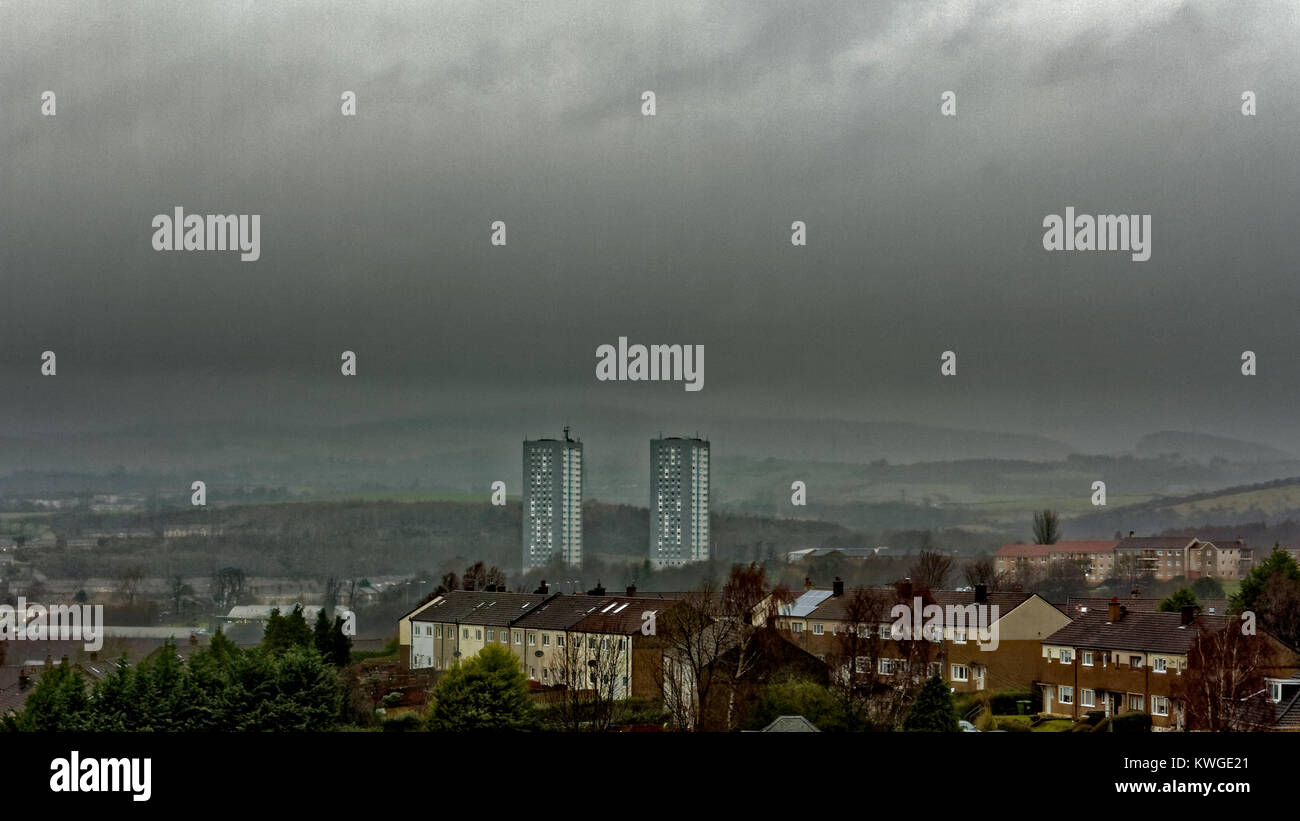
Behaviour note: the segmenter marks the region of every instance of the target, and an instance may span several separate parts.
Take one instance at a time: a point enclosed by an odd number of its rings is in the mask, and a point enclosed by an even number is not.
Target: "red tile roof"
[[[1094,541],[1063,541],[1048,545],[1017,543],[1004,544],[997,552],[997,557],[1032,557],[1078,553],[1105,553],[1113,551],[1117,544],[1114,539]]]

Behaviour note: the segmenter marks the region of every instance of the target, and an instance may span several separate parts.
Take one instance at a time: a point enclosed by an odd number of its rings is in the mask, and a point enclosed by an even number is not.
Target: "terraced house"
[[[1035,594],[1020,592],[990,592],[982,585],[967,591],[952,590],[916,591],[908,580],[891,587],[869,588],[846,591],[838,579],[830,591],[809,590],[777,614],[776,624],[791,642],[831,664],[844,664],[853,656],[858,673],[870,673],[878,683],[907,671],[941,676],[958,692],[1027,687],[1036,677],[1042,640],[1069,623],[1068,615]],[[896,637],[894,608],[900,606],[913,610],[936,605],[944,614],[943,634],[937,640]],[[981,643],[976,631],[980,608],[987,613],[985,624],[995,641]]]
[[[1236,617],[1197,615],[1194,608],[1186,608],[1180,613],[1134,612],[1114,598],[1105,609],[1091,608],[1042,641],[1040,671],[1036,684],[1043,692],[1043,711],[1048,714],[1079,719],[1096,710],[1109,717],[1137,711],[1149,714],[1155,730],[1202,729],[1189,705],[1189,661],[1195,643],[1201,635],[1224,635],[1228,630],[1240,630]],[[1300,668],[1300,655],[1275,638],[1262,632],[1250,640],[1258,640],[1258,655],[1252,657],[1260,687],[1253,693],[1240,693],[1242,701],[1271,699],[1274,705],[1293,695],[1293,689],[1283,686]],[[1222,667],[1232,662],[1216,662]]]
[[[491,644],[503,645],[516,656],[528,679],[537,687],[599,687],[613,699],[633,696],[657,697],[662,693],[658,672],[662,659],[653,636],[643,632],[647,622],[653,623],[678,594],[666,593],[640,593],[632,586],[622,595],[609,595],[599,587],[582,596],[549,592],[544,582],[533,595],[498,591],[451,591],[422,604],[402,618],[399,628],[400,653],[410,670],[445,670]]]

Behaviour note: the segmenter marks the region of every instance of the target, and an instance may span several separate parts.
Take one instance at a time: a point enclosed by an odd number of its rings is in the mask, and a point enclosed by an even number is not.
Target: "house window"
[[[890,658],[880,658],[878,662],[878,672],[882,675],[893,675],[895,668],[895,660]]]
[[[618,641],[617,647],[618,651],[624,651],[626,648],[626,638],[620,637]]]
[[[542,676],[544,681],[549,681],[549,670],[543,667]]]
[[[954,643],[962,644],[966,643],[966,629],[954,629]]]
[[[496,642],[496,631],[493,629],[489,629],[487,632],[487,638],[489,642]]]
[[[513,631],[513,642],[517,645],[522,643],[522,631]]]
[[[1073,654],[1071,649],[1061,649],[1059,655],[1059,661],[1063,664],[1072,664],[1073,660]]]
[[[824,635],[824,625],[820,623],[813,624],[812,633],[819,636]]]
[[[1167,673],[1167,659],[1162,657],[1158,657],[1153,660],[1153,671],[1156,673]]]
[[[561,634],[557,634],[556,639],[556,648],[565,648],[565,637]]]
[[[475,629],[475,641],[482,641],[482,628],[478,629]]]
[[[1058,699],[1059,703],[1068,705],[1073,703],[1073,687],[1063,685],[1059,687]]]
[[[952,677],[953,681],[963,682],[968,681],[969,675],[968,667],[965,665],[954,664],[952,667]]]
[[[891,625],[880,625],[879,630],[879,637],[883,639],[888,639],[892,638],[892,634]]]
[[[534,632],[528,632],[528,646],[535,646],[537,643],[537,634]]]
[[[1081,654],[1081,662],[1082,666],[1093,666],[1094,662],[1094,653],[1091,651],[1083,651]]]
[[[593,636],[588,636],[587,641],[587,646],[589,650],[594,650],[596,646],[596,638]]]
[[[550,634],[542,634],[542,647],[550,647]]]
[[[508,631],[502,630],[500,634],[500,639],[501,643],[509,644],[509,636]]]
[[[927,666],[928,677],[942,676],[942,662],[930,662]]]
[[[437,638],[442,638],[443,636],[442,629],[442,625],[438,624],[440,625],[436,625],[436,629],[435,636]]]
[[[1130,711],[1142,711],[1144,708],[1144,696],[1137,694],[1129,694],[1128,699],[1128,706]]]
[[[860,656],[855,657],[855,671],[860,674],[866,672],[867,661],[866,657]]]
[[[1091,689],[1082,689],[1080,692],[1080,697],[1081,705],[1085,707],[1095,707],[1095,691]]]
[[[1269,682],[1270,697],[1273,702],[1280,702],[1282,698],[1282,684],[1279,682]]]
[[[469,628],[462,628],[462,637],[465,641],[469,639]]]
[[[1129,657],[1130,662],[1130,666],[1135,669],[1140,669],[1143,665],[1143,660],[1142,656],[1138,655],[1134,655]]]
[[[791,626],[793,633],[798,634],[802,632],[803,628],[803,622],[793,622]]]
[[[1168,716],[1168,698],[1161,696],[1152,696],[1152,714],[1158,716]]]
[[[600,641],[600,650],[605,651],[609,649],[609,637],[602,637]]]

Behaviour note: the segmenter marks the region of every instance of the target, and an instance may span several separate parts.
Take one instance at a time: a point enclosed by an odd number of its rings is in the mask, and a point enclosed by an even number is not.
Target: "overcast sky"
[[[1182,429],[1241,436],[1300,452],[1300,264],[1300,60],[1296,3],[1048,2],[483,2],[415,3],[53,2],[0,4],[0,431],[10,434],[154,420],[223,419],[332,422],[540,402],[578,423],[585,409],[623,404],[689,413],[895,420],[1043,434],[1091,448],[1124,447],[1149,430]],[[1081,212],[1152,214],[1152,256],[1142,264],[1121,253],[1048,253],[1042,249],[1043,217],[1072,205]],[[241,263],[236,253],[155,253],[150,220],[178,205],[193,213],[261,213],[261,260]],[[705,345],[705,386],[597,383],[595,349],[622,336],[637,342]],[[340,351],[359,353],[358,377],[339,375]],[[40,353],[58,353],[58,377],[39,376]],[[791,221],[808,222],[808,247],[790,245]],[[942,351],[958,353],[958,376],[939,377]],[[489,224],[507,221],[508,246],[489,245]],[[1259,376],[1240,376],[1240,353],[1258,353]],[[356,91],[358,117],[340,116],[340,93]],[[39,116],[42,91],[57,92],[57,117]],[[1241,116],[1242,91],[1258,94],[1258,117]],[[940,94],[957,93],[957,117],[940,116]],[[641,116],[642,91],[657,93],[657,116]]]

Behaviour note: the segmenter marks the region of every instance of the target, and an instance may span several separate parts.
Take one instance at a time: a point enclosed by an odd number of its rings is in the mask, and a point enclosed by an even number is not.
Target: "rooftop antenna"
[[[570,437],[570,427],[566,424],[563,429],[564,436],[566,442],[572,441]]]

